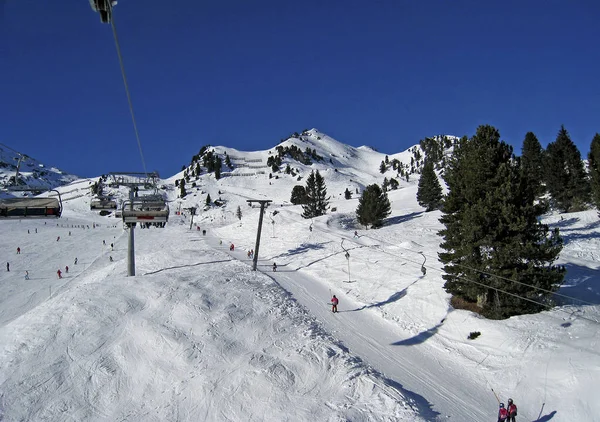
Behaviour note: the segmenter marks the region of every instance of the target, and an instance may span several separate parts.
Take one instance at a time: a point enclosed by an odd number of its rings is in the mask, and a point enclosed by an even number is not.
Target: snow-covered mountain
[[[7,420],[64,421],[438,421],[481,421],[497,419],[498,400],[512,398],[519,407],[518,421],[598,421],[600,406],[596,398],[600,372],[600,286],[596,275],[600,260],[600,221],[595,210],[543,216],[544,222],[560,229],[565,243],[558,263],[568,267],[560,305],[546,312],[495,322],[450,306],[438,260],[440,212],[425,213],[416,201],[418,175],[400,178],[392,167],[394,158],[409,170],[419,146],[388,157],[368,147],[352,148],[314,129],[287,139],[267,151],[238,151],[220,145],[204,149],[232,162],[232,170],[223,164],[220,180],[203,166],[200,156],[192,159],[188,168],[158,183],[172,211],[166,228],[135,230],[135,277],[128,277],[128,234],[119,218],[90,210],[91,186],[98,178],[77,180],[60,188],[64,211],[60,220],[0,220],[0,249],[11,270],[0,272],[0,413]],[[388,192],[393,212],[381,229],[365,230],[356,223],[357,189],[398,176],[399,188]],[[331,201],[328,214],[311,220],[301,218],[302,207],[290,204],[291,191],[315,168],[323,175]],[[248,204],[247,199],[272,200],[263,221],[256,272],[247,253],[255,248],[260,209]],[[310,165],[284,153],[279,172],[266,164],[281,151],[305,151],[312,157]],[[108,195],[126,199],[127,188],[107,186]],[[328,303],[333,293],[340,299],[339,314],[331,313]],[[179,198],[180,183],[188,175],[185,198]],[[186,208],[199,209],[192,222]],[[354,194],[350,200],[343,197],[346,188]],[[193,175],[200,162],[200,175]],[[208,194],[213,202],[205,207]]]
[[[51,189],[68,184],[81,178],[64,172],[58,168],[53,166],[48,166],[25,154],[0,144],[0,195],[7,196],[11,196],[5,190],[11,187],[29,187],[35,189],[46,190]],[[18,174],[18,181],[14,181]]]

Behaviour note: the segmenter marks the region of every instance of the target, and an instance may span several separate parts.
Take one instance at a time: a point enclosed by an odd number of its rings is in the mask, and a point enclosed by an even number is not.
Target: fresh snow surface
[[[318,163],[336,211],[310,221],[301,217],[302,208],[288,204],[292,186],[305,183],[306,169],[294,164],[305,177],[300,181],[287,175],[268,180],[267,173],[216,180],[206,173],[184,200],[177,200],[175,187],[169,191],[172,215],[165,229],[135,229],[136,277],[127,277],[128,235],[119,220],[89,211],[88,180],[62,187],[65,210],[61,219],[0,221],[0,250],[3,258],[0,291],[0,421],[496,421],[498,402],[512,397],[519,408],[518,421],[599,421],[600,409],[597,393],[600,382],[600,289],[595,273],[600,262],[599,243],[600,225],[596,211],[546,216],[543,221],[560,229],[566,243],[559,260],[568,270],[558,308],[538,314],[491,322],[467,311],[453,309],[444,288],[439,260],[439,212],[425,213],[416,202],[416,179],[389,193],[393,212],[382,229],[370,230],[357,226],[354,214],[358,199],[343,199],[344,188],[361,188],[384,177],[377,172],[383,153],[339,145],[324,137],[320,153],[335,154],[337,173]],[[264,216],[257,272],[246,252],[255,247],[260,208],[248,206],[247,199],[273,199]],[[225,202],[223,208],[212,207],[196,216],[191,230],[190,216],[174,215],[178,206],[203,205],[206,193]],[[223,148],[232,156],[260,156],[265,163],[268,152],[246,153]],[[339,313],[333,315],[328,304],[332,293],[340,299]],[[466,339],[473,330],[482,333],[475,341]],[[240,205],[242,220],[234,215]],[[427,274],[420,272],[424,258]]]

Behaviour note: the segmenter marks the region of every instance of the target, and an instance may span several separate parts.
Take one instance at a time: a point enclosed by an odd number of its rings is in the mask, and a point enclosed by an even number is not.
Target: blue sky
[[[597,24],[600,17],[600,2],[590,0],[466,1],[460,0],[284,1],[119,0],[114,15],[137,120],[146,167],[168,177],[179,171],[204,144],[222,145],[243,150],[266,150],[291,133],[314,127],[351,146],[369,145],[387,154],[403,151],[425,137],[439,134],[472,135],[479,124],[494,124],[519,155],[525,132],[534,131],[543,146],[554,140],[562,123],[585,157],[594,134],[600,131],[600,54]],[[112,171],[142,171],[142,163],[132,125],[111,30],[90,7],[88,1],[0,0],[0,141],[43,162],[81,176],[94,176]]]

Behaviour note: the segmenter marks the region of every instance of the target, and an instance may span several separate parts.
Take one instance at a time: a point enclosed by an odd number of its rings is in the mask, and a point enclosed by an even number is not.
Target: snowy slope
[[[547,224],[560,227],[566,243],[559,261],[568,269],[561,307],[539,314],[492,322],[449,306],[438,261],[440,213],[424,213],[415,201],[417,178],[389,193],[393,211],[384,228],[364,231],[353,218],[358,199],[344,200],[343,192],[383,181],[378,167],[385,155],[364,147],[353,149],[313,129],[305,140],[291,139],[302,149],[309,145],[326,160],[307,166],[285,158],[298,173],[269,178],[265,160],[276,150],[247,152],[214,146],[215,151],[231,156],[235,169],[218,181],[206,172],[187,186],[188,196],[179,200],[174,184],[180,173],[166,180],[172,213],[166,229],[136,230],[136,277],[126,277],[127,234],[119,220],[89,212],[89,180],[59,188],[67,200],[60,220],[0,221],[0,248],[12,271],[0,273],[0,380],[1,408],[6,420],[306,421],[495,420],[497,409],[496,393],[503,402],[511,396],[519,407],[519,421],[596,421],[600,412],[595,392],[600,385],[600,358],[598,351],[600,290],[595,274],[598,267],[599,221],[595,211],[545,216]],[[301,218],[301,207],[288,203],[293,185],[303,185],[312,168],[321,170],[335,211],[311,221]],[[246,251],[255,248],[259,209],[248,206],[247,199],[272,199],[263,223],[257,273],[252,271]],[[208,234],[190,228],[190,216],[174,215],[178,207],[204,206],[207,193],[224,204],[200,211],[193,221]],[[340,298],[339,314],[332,314],[327,304],[332,293]],[[69,274],[58,280],[55,270],[70,265]],[[476,340],[466,339],[472,331],[482,332]],[[235,215],[238,205],[243,213],[240,221]],[[25,269],[32,275],[28,282],[23,279]],[[428,274],[420,272],[424,259]],[[270,271],[274,261],[279,271]]]
[[[79,179],[79,177],[66,173],[55,167],[45,165],[23,153],[15,150],[5,145],[0,145],[0,197],[5,196],[12,196],[1,190],[11,184],[11,177],[13,184],[18,165],[19,167],[19,181],[23,184],[33,188],[48,189],[53,189]]]

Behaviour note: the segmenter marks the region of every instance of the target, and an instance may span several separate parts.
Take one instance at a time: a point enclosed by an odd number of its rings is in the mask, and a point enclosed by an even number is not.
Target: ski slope
[[[450,306],[437,256],[439,249],[439,212],[425,213],[416,203],[416,181],[403,182],[398,190],[389,192],[393,212],[383,228],[371,231],[355,225],[356,198],[344,200],[343,189],[362,188],[377,179],[377,169],[383,155],[367,149],[352,149],[324,138],[317,153],[335,158],[337,172],[320,163],[335,212],[310,220],[301,218],[302,209],[288,203],[292,186],[305,183],[306,169],[298,165],[302,181],[286,176],[270,179],[265,174],[216,180],[205,174],[184,200],[176,198],[176,189],[169,190],[172,214],[165,229],[135,230],[136,277],[127,277],[127,233],[119,220],[89,211],[88,183],[74,183],[59,189],[67,199],[62,219],[0,221],[0,250],[11,271],[0,271],[0,414],[4,420],[51,421],[481,421],[496,419],[498,401],[512,397],[519,408],[518,421],[596,421],[600,412],[596,390],[600,387],[599,322],[600,289],[597,278],[600,223],[595,210],[543,217],[549,225],[560,227],[565,243],[559,262],[568,268],[560,307],[542,313],[493,322]],[[256,273],[246,251],[255,248],[259,209],[248,206],[247,199],[273,199],[264,218]],[[202,204],[207,193],[225,204],[200,212],[190,230],[190,216],[174,215],[175,208]],[[332,314],[328,305],[332,293],[340,299],[339,313]],[[475,330],[482,334],[475,340],[466,339]],[[264,163],[269,152],[258,152]],[[245,153],[229,150],[231,157]],[[164,182],[171,185],[179,174]],[[235,218],[238,205],[243,216]]]

